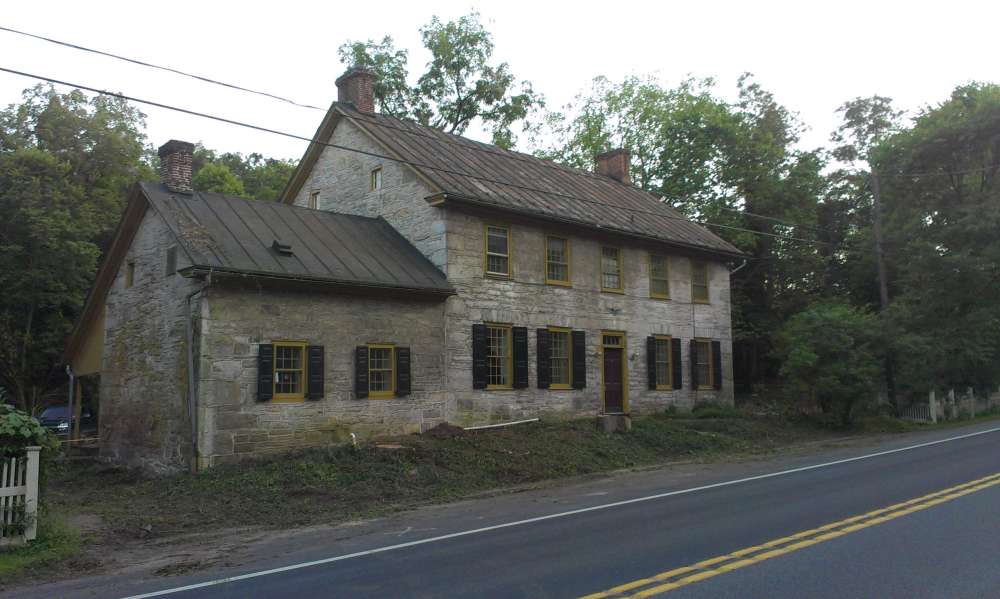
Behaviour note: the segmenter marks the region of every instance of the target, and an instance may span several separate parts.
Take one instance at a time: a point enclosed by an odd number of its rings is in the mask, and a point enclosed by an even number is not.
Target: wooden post
[[[25,541],[30,541],[35,539],[37,535],[38,496],[40,448],[39,446],[26,447],[27,456],[25,485],[25,511],[26,525],[24,535]]]
[[[948,400],[947,419],[957,419],[957,407],[955,404],[955,392],[953,388],[949,389],[948,396]]]
[[[968,387],[968,392],[970,408],[970,418],[973,419],[976,417],[976,400],[974,394],[974,390],[972,386]]]
[[[936,394],[934,390],[929,391],[929,406],[930,416],[932,423],[937,423],[937,409]]]
[[[71,427],[70,436],[70,440],[78,440],[80,437],[80,421],[82,414],[82,387],[79,377],[75,377],[74,381],[75,389],[75,396],[73,416]]]

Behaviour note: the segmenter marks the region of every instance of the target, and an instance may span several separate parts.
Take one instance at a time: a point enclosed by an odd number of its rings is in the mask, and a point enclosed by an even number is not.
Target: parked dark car
[[[65,405],[47,407],[38,418],[41,425],[61,436],[69,434],[71,420],[68,408],[69,407]],[[80,434],[85,435],[96,430],[96,423],[91,412],[87,407],[81,408],[80,425]]]

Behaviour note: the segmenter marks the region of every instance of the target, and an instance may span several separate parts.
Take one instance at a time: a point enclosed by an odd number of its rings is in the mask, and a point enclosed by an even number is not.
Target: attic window
[[[382,167],[377,167],[371,171],[370,186],[370,191],[376,191],[382,188]]]
[[[177,250],[176,246],[172,246],[166,249],[165,270],[165,275],[170,276],[175,274],[177,269]]]
[[[126,264],[124,280],[124,285],[126,289],[130,288],[134,285],[135,271],[135,261],[128,261]]]
[[[312,209],[316,209],[318,208],[320,192],[318,191],[313,191],[309,194],[308,201],[308,208]]]
[[[272,244],[272,249],[281,255],[289,256],[293,255],[292,246],[288,244],[283,243],[275,239]]]

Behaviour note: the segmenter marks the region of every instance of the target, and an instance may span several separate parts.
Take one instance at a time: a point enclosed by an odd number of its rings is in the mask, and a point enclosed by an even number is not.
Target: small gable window
[[[124,276],[124,285],[126,289],[130,288],[134,285],[135,273],[135,261],[128,261],[126,264]]]
[[[309,194],[308,201],[308,208],[313,209],[317,209],[319,204],[320,191],[313,191]]]
[[[376,191],[382,189],[382,167],[377,167],[371,171],[370,180],[370,191]]]
[[[668,258],[662,255],[650,254],[650,297],[661,299],[670,299],[669,273],[669,267]]]
[[[692,276],[691,274],[692,293],[692,301],[698,303],[709,303],[708,265],[705,261],[693,261],[691,262]]]
[[[166,249],[165,266],[165,276],[171,276],[175,274],[177,270],[177,250],[176,246],[172,246]]]
[[[623,275],[622,252],[621,248],[613,247],[601,246],[601,287],[602,291],[621,293],[623,292]]]
[[[510,278],[510,230],[505,227],[487,225],[486,229],[485,250],[485,272],[487,276]]]
[[[569,262],[570,248],[568,239],[551,236],[546,237],[546,283],[556,285],[570,286],[570,269]]]

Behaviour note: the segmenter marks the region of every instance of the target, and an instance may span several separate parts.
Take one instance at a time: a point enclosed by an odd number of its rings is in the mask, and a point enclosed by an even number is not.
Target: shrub
[[[25,448],[31,446],[40,446],[44,449],[55,449],[58,445],[58,439],[34,418],[8,404],[0,404],[0,456],[22,456]]]
[[[702,419],[725,418],[742,418],[743,414],[733,406],[725,404],[713,402],[698,403],[691,411],[695,418]]]
[[[824,414],[836,416],[844,427],[852,425],[858,409],[875,400],[876,380],[880,373],[879,359],[874,348],[877,340],[877,320],[869,313],[841,303],[820,303],[812,305],[789,319],[778,332],[775,352],[782,361],[781,374],[787,385],[798,392],[807,394],[811,400],[819,405]]]

